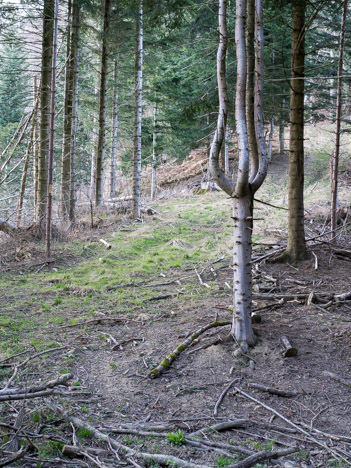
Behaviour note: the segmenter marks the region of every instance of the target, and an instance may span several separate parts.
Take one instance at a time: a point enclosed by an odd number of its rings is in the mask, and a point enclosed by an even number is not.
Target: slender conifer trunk
[[[114,197],[116,193],[117,153],[118,131],[118,100],[119,96],[118,89],[118,60],[116,57],[114,65],[114,94],[113,111],[112,134],[112,144],[111,161],[110,184],[110,198]]]
[[[334,153],[333,153],[331,161],[331,240],[335,240],[335,232],[337,221],[337,208],[338,186],[338,172],[340,149],[341,125],[342,101],[342,84],[343,62],[346,20],[347,12],[348,0],[344,0],[341,27],[339,50],[338,69],[337,90],[336,113],[336,136]]]
[[[157,110],[157,105],[155,102],[154,109],[153,134],[153,145],[152,164],[152,168],[151,189],[151,199],[154,200],[156,196],[157,186],[157,114],[158,108]]]
[[[142,131],[142,107],[143,77],[143,0],[139,0],[139,4],[138,17],[136,25],[136,39],[135,62],[135,93],[134,116],[134,140],[133,163],[133,196],[132,215],[135,220],[141,217],[141,167],[142,151],[141,147]]]
[[[50,100],[50,96],[52,73],[53,34],[54,32],[54,12],[55,4],[54,0],[44,0],[43,23],[42,57],[41,68],[40,101],[40,149],[38,165],[38,189],[37,212],[37,218],[39,222],[43,221],[46,213],[47,191],[47,161],[49,142]]]
[[[61,176],[61,214],[64,220],[67,220],[69,215],[70,187],[70,174],[72,150],[72,123],[73,101],[73,56],[71,36],[72,34],[72,0],[69,0],[68,5],[68,18],[67,35],[66,58],[65,92],[64,99],[63,139]]]
[[[294,0],[292,6],[292,39],[291,62],[290,103],[290,130],[289,183],[289,208],[288,241],[287,249],[284,255],[285,258],[291,261],[298,261],[306,258],[307,254],[304,226],[304,200],[303,196],[304,186],[304,73],[305,51],[305,20],[306,0]]]
[[[51,256],[51,236],[52,214],[53,181],[54,146],[55,122],[55,106],[56,84],[57,53],[58,25],[58,14],[59,0],[55,0],[54,11],[54,25],[53,40],[52,65],[50,99],[50,109],[49,132],[48,173],[47,182],[48,182],[47,189],[46,220],[46,254],[48,260]]]
[[[80,18],[81,14],[80,9],[80,4],[79,0],[73,0],[72,32],[72,58],[73,80],[73,98],[72,121],[72,145],[70,163],[70,187],[69,210],[69,219],[72,225],[75,221],[76,190],[75,173],[77,146],[78,116],[78,90],[79,68],[79,51],[80,29]]]
[[[99,117],[99,123],[98,146],[97,148],[95,186],[95,202],[97,206],[101,205],[103,201],[104,183],[104,166],[106,138],[106,107],[107,85],[108,61],[108,35],[110,19],[111,4],[111,0],[104,0],[104,17],[103,34],[101,58],[100,92]]]

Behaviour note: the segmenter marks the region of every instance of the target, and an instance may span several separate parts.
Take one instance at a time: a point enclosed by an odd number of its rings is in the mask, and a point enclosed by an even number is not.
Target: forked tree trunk
[[[53,35],[54,31],[54,12],[55,4],[54,0],[44,0],[43,23],[42,57],[41,68],[40,103],[40,149],[38,169],[38,193],[37,218],[39,222],[43,221],[46,213],[47,191],[47,158],[49,145],[50,97],[52,71]]]
[[[233,198],[234,246],[233,268],[234,272],[233,303],[234,307],[233,322],[231,333],[243,352],[256,343],[252,327],[251,319],[252,286],[251,277],[251,241],[253,221],[253,196],[255,192],[262,184],[267,172],[267,156],[265,147],[262,104],[263,100],[263,45],[262,0],[256,0],[256,7],[252,1],[248,2],[248,15],[255,18],[255,40],[251,37],[245,37],[246,0],[236,0],[236,19],[235,32],[237,63],[237,82],[235,108],[236,124],[238,136],[239,154],[238,175],[235,185],[219,168],[219,152],[224,139],[227,115],[227,95],[225,75],[225,60],[227,45],[226,10],[226,0],[219,0],[219,11],[220,40],[217,57],[217,75],[220,107],[218,116],[216,132],[212,143],[210,157],[210,168],[212,176],[219,186]],[[247,48],[251,48],[248,53],[253,54],[254,45],[256,45],[255,70],[256,79],[254,97],[254,110],[251,101],[246,99],[247,75]],[[254,34],[252,23],[247,30],[247,36]],[[250,148],[247,121],[250,121],[249,129],[251,143],[255,142]],[[255,117],[253,126],[251,120],[253,111]]]
[[[73,101],[72,124],[72,148],[70,174],[70,189],[69,212],[69,219],[72,225],[75,221],[76,190],[75,175],[76,158],[77,148],[78,115],[78,89],[79,67],[79,50],[80,28],[80,18],[81,14],[80,9],[80,4],[78,0],[73,0],[73,7],[72,30],[72,56],[73,64],[72,62],[73,74]]]
[[[72,30],[72,0],[69,0],[68,5],[68,19],[67,36],[66,59],[65,91],[64,100],[63,134],[62,162],[61,173],[61,214],[64,220],[68,220],[69,212],[70,188],[70,174],[71,166],[72,144],[72,123],[73,101],[73,75],[72,44],[71,38]]]
[[[138,17],[136,25],[135,76],[135,89],[134,118],[134,140],[133,163],[133,194],[132,215],[135,220],[141,217],[141,167],[142,151],[141,147],[142,139],[142,98],[143,84],[142,80],[143,76],[143,0],[139,0],[139,4]]]
[[[55,0],[54,21],[53,46],[52,55],[52,65],[51,82],[50,103],[49,138],[48,167],[48,177],[46,213],[46,254],[48,260],[51,256],[51,235],[52,213],[53,180],[54,145],[55,119],[55,106],[56,84],[57,53],[58,25],[58,14],[59,0]]]
[[[113,198],[116,193],[116,183],[117,161],[117,150],[118,128],[118,61],[116,57],[114,65],[114,94],[113,111],[112,134],[112,144],[111,161],[110,184],[110,197]]]
[[[110,18],[111,4],[111,0],[104,0],[104,14],[103,37],[102,43],[101,64],[100,87],[99,121],[98,148],[97,147],[95,186],[95,202],[97,206],[101,205],[103,200],[104,165],[105,153],[106,121],[106,104],[107,90],[108,56],[108,35]]]
[[[346,19],[347,13],[348,0],[344,0],[341,26],[341,30],[339,50],[338,68],[337,91],[336,114],[336,137],[334,153],[333,153],[331,161],[331,240],[335,240],[335,232],[337,221],[337,208],[338,186],[338,172],[340,149],[341,125],[342,97],[342,83],[343,61]]]
[[[289,183],[289,206],[288,241],[287,250],[282,257],[293,262],[307,258],[304,225],[304,200],[303,196],[304,186],[304,72],[305,50],[305,20],[306,0],[294,0],[292,7],[292,39],[291,62],[290,103],[290,130]]]
[[[151,190],[151,199],[154,200],[156,196],[157,186],[157,105],[155,102],[154,108],[154,112],[153,133],[153,144],[152,165]]]

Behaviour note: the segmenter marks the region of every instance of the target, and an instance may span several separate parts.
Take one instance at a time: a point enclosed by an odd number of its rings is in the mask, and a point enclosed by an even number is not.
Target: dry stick
[[[100,318],[92,319],[85,321],[78,322],[76,323],[58,327],[53,327],[56,329],[54,330],[61,329],[70,328],[93,323],[98,323],[103,321],[118,322],[130,322],[141,323],[143,322],[131,319],[123,319],[110,317],[106,318],[102,317]]]
[[[64,346],[55,348],[51,348],[51,349],[36,353],[15,366],[15,369],[13,374],[9,380],[4,388],[9,388],[10,385],[13,381],[17,374],[19,368],[23,367],[25,365],[31,360],[42,355],[61,350],[65,349],[69,346]]]
[[[222,392],[215,405],[214,412],[214,416],[217,416],[218,412],[218,409],[225,396],[234,384],[240,381],[240,378],[235,378],[228,384]]]
[[[319,441],[311,435],[306,431],[274,409],[259,400],[235,386],[235,390],[242,395],[258,404],[274,414],[296,429],[303,434],[312,442],[318,445],[333,455],[337,458],[341,458],[344,461],[350,466],[351,464],[348,460],[341,456],[336,452],[325,444]]]
[[[228,465],[227,468],[249,468],[254,465],[265,460],[271,459],[275,459],[281,457],[297,452],[300,450],[298,447],[293,447],[287,449],[272,451],[263,451],[256,453],[241,461],[233,464]]]
[[[254,198],[254,202],[255,201],[262,204],[278,209],[288,211],[288,208],[274,205],[270,203]]]
[[[101,440],[106,442],[113,448],[123,453],[127,458],[134,457],[148,462],[157,463],[163,465],[173,465],[182,468],[210,468],[205,465],[199,465],[186,461],[174,456],[170,455],[157,454],[138,451],[122,444],[108,435],[100,431],[91,425],[78,418],[69,415],[61,408],[54,405],[53,403],[49,402],[48,407],[54,411],[57,412],[66,420],[73,423],[77,427],[89,430],[94,437],[101,441]]]
[[[24,445],[21,449],[12,456],[7,459],[0,461],[0,467],[3,467],[9,465],[22,458],[23,458],[26,453],[28,449],[28,447],[24,447]]]
[[[198,278],[201,285],[209,289],[210,289],[210,286],[202,280],[201,276],[198,272],[196,268],[195,267],[195,272]]]
[[[190,436],[196,436],[210,432],[217,432],[227,430],[235,429],[247,426],[251,421],[247,419],[237,419],[235,420],[227,421],[215,424],[214,425],[205,427],[190,434]]]
[[[215,321],[198,329],[198,330],[190,335],[184,342],[177,346],[175,350],[168,355],[160,364],[149,372],[149,378],[155,378],[159,377],[162,373],[168,369],[172,363],[180,353],[187,349],[190,345],[196,339],[202,334],[208,330],[212,328],[224,326],[228,325],[232,322],[220,322],[215,320]]]
[[[323,375],[331,378],[340,383],[341,383],[351,389],[351,380],[347,380],[331,372],[327,371],[323,371],[322,373]]]
[[[21,144],[25,135],[25,133],[34,113],[34,109],[32,109],[32,110],[24,124],[24,126],[21,133],[10,154],[7,159],[2,165],[0,171],[2,173],[11,160],[15,152],[15,151],[19,144]],[[2,154],[1,157],[5,154],[9,147],[9,144]]]
[[[101,242],[108,250],[112,248],[112,245],[108,243],[108,242],[101,238],[100,240],[99,238],[99,242]]]
[[[284,397],[293,397],[297,396],[297,392],[292,392],[279,390],[272,387],[256,383],[249,383],[247,387],[252,388],[267,392],[271,394],[273,394]]]
[[[26,394],[39,392],[60,385],[65,385],[69,380],[73,379],[74,375],[70,373],[66,374],[60,376],[54,380],[49,381],[45,384],[43,384],[36,386],[21,388],[10,388],[12,389],[6,388],[0,390],[0,396],[4,395],[17,394]]]

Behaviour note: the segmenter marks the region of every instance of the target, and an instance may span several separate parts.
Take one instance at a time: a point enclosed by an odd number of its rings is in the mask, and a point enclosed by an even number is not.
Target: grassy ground
[[[0,360],[21,352],[31,353],[66,346],[67,350],[37,357],[19,373],[18,381],[47,380],[61,373],[74,372],[75,385],[90,388],[96,401],[65,403],[68,408],[93,421],[136,421],[151,414],[152,421],[170,419],[175,414],[184,419],[202,415],[213,420],[213,406],[223,386],[233,377],[228,374],[231,366],[238,378],[256,380],[298,390],[301,396],[290,404],[275,400],[266,401],[291,417],[309,420],[322,409],[328,407],[331,391],[337,401],[347,400],[347,389],[336,389],[320,378],[321,369],[349,372],[350,356],[346,341],[350,329],[342,321],[349,312],[330,311],[322,315],[320,310],[292,303],[282,311],[267,310],[262,327],[257,329],[259,343],[253,352],[257,370],[251,371],[246,362],[233,360],[233,344],[223,336],[221,344],[182,359],[168,375],[156,383],[146,383],[139,375],[154,366],[190,332],[200,325],[212,321],[218,310],[224,320],[231,317],[231,271],[229,267],[232,248],[231,201],[220,192],[164,201],[155,205],[156,215],[146,217],[143,223],[133,223],[123,218],[113,230],[81,233],[73,242],[57,242],[54,247],[56,263],[35,273],[24,266],[5,267],[0,279],[2,306],[0,313]],[[343,292],[347,279],[347,265],[330,260],[333,254],[316,250],[321,268],[315,272],[313,258],[301,266],[265,267],[255,273],[255,284],[261,289],[270,277],[275,277],[280,288],[289,287],[289,279],[304,282],[303,291],[317,288]],[[310,146],[306,182],[307,235],[311,226],[323,224],[328,197],[327,158],[329,147],[317,151]],[[280,243],[286,239],[287,212],[257,203],[255,218],[263,218],[254,225],[253,240],[258,243]],[[266,183],[256,196],[261,200],[284,207],[287,203],[287,157],[275,156]],[[277,447],[279,436],[253,433],[233,436],[230,443],[238,442],[256,450]],[[279,357],[277,338],[285,332],[299,345],[300,357],[288,363]],[[235,414],[268,419],[269,415],[261,413],[252,405],[240,401],[224,405],[222,412],[229,418]],[[324,430],[339,431],[347,426],[347,406],[343,405],[331,415],[325,410]],[[298,455],[291,457],[292,467],[314,466],[306,445],[302,444]],[[234,458],[212,453],[207,455],[206,462],[219,467],[229,465]],[[59,454],[55,440],[41,444],[40,457]],[[320,466],[345,466],[331,456],[318,455]],[[118,354],[111,352],[111,337],[129,342]],[[79,323],[98,318],[114,318],[127,320],[120,323]],[[136,448],[143,444],[140,438],[125,436],[123,442]],[[14,369],[2,366],[0,377],[4,386]],[[350,205],[350,194],[346,185],[341,188],[340,201]],[[149,450],[165,451],[165,444],[149,439]],[[30,414],[34,425],[45,416],[33,407]],[[13,257],[19,256],[17,244],[9,243],[7,253]],[[91,442],[91,432],[77,434],[81,443]],[[106,250],[98,240],[102,236],[112,244],[111,250]],[[194,270],[200,271],[209,288],[202,287]],[[12,417],[4,406],[1,415],[5,421]],[[264,252],[264,245],[254,245],[255,253]],[[40,252],[43,248],[37,244],[32,249]],[[196,455],[191,452],[184,452],[189,459]]]

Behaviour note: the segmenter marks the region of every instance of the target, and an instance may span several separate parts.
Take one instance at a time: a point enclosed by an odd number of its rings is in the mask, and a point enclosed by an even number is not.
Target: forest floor
[[[254,325],[257,343],[247,356],[234,356],[235,344],[229,336],[230,326],[211,328],[185,349],[159,378],[149,379],[149,372],[198,329],[216,320],[230,321],[232,313],[231,224],[231,202],[220,192],[163,200],[153,205],[156,213],[138,224],[126,217],[98,214],[100,221],[97,229],[76,230],[69,240],[54,243],[54,262],[47,265],[42,259],[43,246],[39,243],[9,239],[2,245],[0,292],[2,303],[0,315],[1,387],[15,388],[18,395],[27,387],[25,400],[1,402],[0,467],[13,451],[19,454],[12,466],[36,467],[121,466],[247,467],[345,467],[351,464],[351,302],[334,301],[327,307],[308,298],[311,293],[336,295],[350,291],[350,258],[338,254],[325,235],[309,243],[310,258],[296,265],[268,263],[260,258],[285,246],[287,211],[256,203],[257,221],[254,232],[254,308],[261,316],[261,322]],[[320,176],[321,164],[311,157],[307,172],[306,205],[306,235],[310,239],[327,231],[328,180]],[[271,163],[268,181],[257,196],[260,200],[282,206],[286,206],[287,157],[276,155]],[[351,250],[351,229],[346,220],[337,231],[336,247]],[[296,356],[283,358],[281,336],[286,336],[298,352]],[[341,185],[340,202],[350,206],[349,180],[345,176]],[[293,394],[283,397],[254,387],[259,384]],[[267,460],[267,451],[280,452],[285,449],[294,452],[274,460]],[[77,445],[74,458],[62,454],[63,445]],[[215,403],[229,383],[233,384],[214,415]],[[42,398],[29,399],[28,392],[35,393],[34,385],[41,384]],[[69,385],[42,385],[60,377]],[[112,244],[107,250],[99,238]],[[96,430],[110,436],[107,441]],[[223,422],[221,429],[211,427]],[[256,452],[259,458],[248,460]]]

